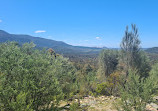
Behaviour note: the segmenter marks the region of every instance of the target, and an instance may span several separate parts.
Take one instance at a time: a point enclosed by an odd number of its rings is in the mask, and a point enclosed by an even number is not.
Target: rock
[[[78,99],[75,99],[75,102],[78,102]]]
[[[84,97],[84,99],[90,99],[88,97]]]
[[[114,100],[118,99],[118,97],[114,97]]]
[[[156,97],[153,97],[153,99],[158,101],[158,96],[154,96]]]
[[[158,110],[158,105],[154,103],[150,103],[150,105],[154,108]]]
[[[85,104],[81,104],[80,107],[83,108],[88,106],[88,105],[84,103]]]
[[[106,98],[103,96],[101,96],[101,98]]]
[[[68,111],[66,109],[62,109],[61,111]]]
[[[154,96],[156,97],[153,97],[154,103],[155,101],[158,105],[158,96]]]
[[[70,108],[70,106],[65,106],[65,108]]]
[[[87,104],[91,106],[91,105],[96,104],[96,101],[89,101]]]
[[[158,111],[158,105],[154,103],[151,103],[147,105],[146,108],[148,111]]]

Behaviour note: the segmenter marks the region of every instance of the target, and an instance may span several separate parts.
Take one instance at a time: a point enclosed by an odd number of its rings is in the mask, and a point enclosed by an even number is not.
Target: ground
[[[120,98],[112,96],[101,96],[97,97],[89,96],[87,97],[83,97],[85,98],[80,99],[80,105],[81,109],[78,111],[117,111],[117,107],[118,107],[116,103],[121,100],[120,99]],[[157,109],[158,107],[158,105],[154,103],[151,103],[147,105],[147,110],[149,111],[158,111]],[[68,103],[64,101],[61,101],[60,106],[62,107],[67,106],[65,107],[69,109],[70,107],[71,106],[67,105]],[[78,100],[76,99],[73,101],[69,102],[69,104],[76,103],[78,103]],[[63,110],[61,111],[69,111],[65,109]]]
[[[86,109],[88,111],[117,111],[115,107],[115,104],[114,104],[117,99],[118,99],[117,97],[109,96],[103,96],[97,97],[90,96],[86,97],[82,98],[84,99],[80,99],[80,105],[82,109]],[[61,103],[61,107],[67,104],[67,102],[63,101]],[[70,102],[70,104],[76,102],[77,104],[78,100],[76,99],[72,102]]]

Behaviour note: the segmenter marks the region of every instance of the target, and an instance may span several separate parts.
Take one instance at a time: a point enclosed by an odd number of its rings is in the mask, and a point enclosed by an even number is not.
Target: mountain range
[[[100,50],[102,50],[102,48],[92,47],[75,46],[70,45],[61,41],[57,41],[43,38],[39,37],[34,37],[29,35],[17,34],[11,34],[5,31],[1,30],[0,31],[0,43],[10,41],[14,41],[19,43],[20,44],[28,43],[32,42],[37,45],[35,46],[38,48],[52,48],[56,52],[60,54],[64,54],[63,55],[74,53],[72,54],[94,54],[99,53]]]
[[[52,48],[56,52],[65,56],[66,55],[71,56],[72,54],[75,55],[91,55],[95,54],[93,55],[98,55],[99,53],[102,49],[106,49],[106,47],[102,48],[92,47],[76,46],[70,45],[66,43],[61,41],[57,41],[49,39],[47,39],[39,37],[34,37],[29,35],[19,34],[11,34],[5,31],[1,30],[0,31],[0,43],[6,42],[9,41],[14,41],[19,43],[20,44],[28,43],[33,42],[35,44],[36,44],[37,49],[38,48]],[[149,48],[145,49],[146,52],[151,53],[158,53],[158,47],[152,47],[154,48]],[[114,48],[113,48],[113,49],[117,50]]]
[[[154,48],[149,48],[145,50],[146,52],[151,53],[157,53],[158,55],[158,47],[152,47]]]

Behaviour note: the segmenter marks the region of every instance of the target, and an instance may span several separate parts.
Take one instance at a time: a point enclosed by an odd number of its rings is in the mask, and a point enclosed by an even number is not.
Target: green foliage
[[[47,110],[51,104],[54,106],[58,105],[59,100],[61,100],[63,94],[68,96],[70,93],[75,91],[75,68],[69,63],[67,59],[66,59],[61,56],[59,56],[56,58],[49,53],[48,51],[44,50],[36,50],[32,48],[35,46],[33,43],[29,44],[28,43],[23,45],[24,46],[20,46],[16,43],[13,42],[9,43],[5,43],[0,45],[0,72],[1,70],[0,79],[0,104],[1,110],[15,110],[20,111],[29,109],[29,111],[32,109],[33,110],[38,110],[40,109]]]
[[[105,77],[107,77],[112,73],[113,73],[115,69],[116,71],[116,67],[118,63],[118,52],[113,50],[102,50],[99,55],[99,67],[97,75],[98,73],[98,77],[99,81],[105,81]]]
[[[107,90],[108,85],[107,82],[103,82],[103,83],[97,85],[96,92],[98,95],[109,95],[108,91]]]
[[[78,75],[77,78],[79,90],[79,94],[83,96],[90,94],[89,93],[94,91],[95,89],[96,84],[95,81],[96,81],[95,74],[94,72],[89,72],[88,74],[82,75]]]
[[[131,27],[132,25],[132,29],[129,33],[128,29],[128,25],[125,32],[125,36],[123,38],[120,47],[121,45],[121,54],[119,62],[119,65],[118,65],[121,70],[123,69],[123,70],[127,77],[128,73],[128,70],[131,69],[135,70],[137,69],[141,77],[147,77],[149,72],[151,68],[149,64],[149,60],[147,56],[146,57],[146,53],[140,50],[140,42],[138,33],[138,29],[135,27],[137,26],[132,24]]]
[[[13,109],[15,111],[33,111],[33,109],[31,109],[32,101],[31,100],[27,102],[29,102],[29,105],[26,101],[27,94],[25,92],[21,92],[17,95],[16,99],[17,100],[13,102],[13,100],[10,104],[10,105]]]
[[[79,108],[79,104],[75,102],[73,102],[70,106],[70,111],[77,111]]]
[[[62,90],[64,93],[65,98],[69,98],[70,95],[69,94],[73,92],[75,93],[77,91],[76,76],[76,70],[74,66],[72,66],[72,65],[69,61],[68,63],[68,59],[64,58],[61,56],[59,56],[57,60],[56,58],[54,62],[56,64],[51,64],[55,67],[54,72],[55,77],[58,79],[60,86],[62,89]]]
[[[152,100],[152,96],[150,95],[154,94],[155,87],[154,89],[153,85],[154,83],[152,77],[153,76],[149,76],[148,78],[140,78],[139,74],[136,73],[136,70],[135,72],[131,71],[129,71],[129,75],[125,84],[123,84],[120,88],[120,96],[122,101],[121,102],[121,109],[126,111],[133,111],[131,110],[140,111],[145,111],[146,104],[151,102]]]
[[[138,58],[137,56],[137,61],[135,67],[136,65],[136,69],[137,69],[139,73],[141,78],[144,77],[145,77],[145,78],[149,76],[149,73],[151,69],[150,62],[149,58],[148,57],[144,51],[140,51],[139,54]]]
[[[59,105],[59,101],[63,99],[68,100],[73,98],[75,94],[78,99],[78,103],[71,104],[70,109],[71,111],[75,111],[79,109],[80,99],[84,96],[91,95],[95,96],[100,95],[111,95],[118,96],[119,92],[121,99],[121,109],[128,111],[134,110],[139,111],[144,111],[146,104],[152,101],[152,95],[158,94],[158,64],[152,67],[152,71],[151,69],[150,62],[145,52],[140,50],[140,41],[138,37],[138,31],[135,25],[132,25],[132,30],[129,32],[127,27],[125,34],[121,43],[121,51],[113,50],[102,50],[99,55],[98,60],[98,64],[96,64],[97,60],[96,56],[98,55],[95,53],[101,49],[95,48],[85,48],[75,47],[81,52],[87,50],[91,51],[93,49],[97,50],[91,53],[85,52],[85,55],[81,55],[77,53],[70,56],[68,51],[68,56],[73,63],[73,64],[66,58],[56,53],[53,49],[44,50],[39,50],[35,49],[35,44],[31,43],[28,43],[21,45],[15,42],[11,42],[0,44],[0,109],[3,111],[26,111],[41,110],[45,111],[60,110],[58,107]],[[61,43],[65,46],[68,45]],[[138,70],[136,71],[130,71],[132,70]],[[95,55],[90,55],[93,53]]]
[[[156,64],[152,67],[152,69],[149,74],[148,82],[151,82],[152,86],[153,89],[151,89],[155,95],[158,95],[158,78],[157,80],[158,76],[158,63]]]
[[[117,95],[118,89],[118,85],[120,84],[120,80],[119,75],[120,77],[120,73],[121,72],[117,71],[115,72],[109,75],[111,76],[107,77],[106,82],[103,82],[97,85],[97,87],[95,91],[98,93],[96,94],[103,95]]]
[[[140,49],[140,41],[138,37],[139,37],[138,33],[138,29],[135,27],[137,26],[132,24],[131,27],[132,25],[132,29],[129,33],[128,28],[128,26],[126,27],[125,36],[124,36],[120,45],[121,47],[121,55],[120,59],[121,58],[120,60],[123,64],[123,68],[127,73],[128,69],[135,68],[136,64],[139,60],[138,58]]]
[[[84,64],[81,69],[80,67],[77,73],[76,79],[78,88],[78,92],[81,96],[85,96],[90,94],[90,92],[93,92],[95,90],[96,86],[96,81],[95,83],[96,79],[96,72],[94,68],[90,65],[88,64]]]
[[[116,95],[117,97],[118,93],[118,88],[119,90],[118,86],[119,86],[121,82],[120,77],[121,76],[120,71],[115,71],[114,73],[110,74],[109,78],[108,76],[106,83],[107,81],[107,90],[110,95]]]

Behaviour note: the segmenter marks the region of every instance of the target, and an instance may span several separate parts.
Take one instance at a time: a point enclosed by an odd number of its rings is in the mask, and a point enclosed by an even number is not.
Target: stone
[[[150,104],[153,108],[158,109],[158,105],[154,103],[150,103]]]

